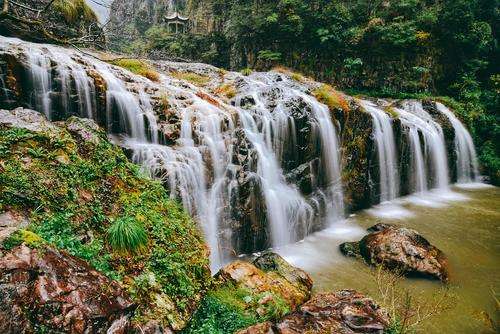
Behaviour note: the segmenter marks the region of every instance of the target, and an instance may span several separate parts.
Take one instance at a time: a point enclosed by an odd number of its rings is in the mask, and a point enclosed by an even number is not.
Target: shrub
[[[240,73],[245,76],[248,76],[252,74],[253,72],[253,70],[249,68],[245,68],[241,70]]]
[[[80,18],[88,22],[97,21],[96,15],[92,9],[88,6],[84,0],[55,0],[52,5],[55,10],[63,15],[64,19],[69,23],[75,23]]]
[[[148,239],[145,229],[142,223],[131,217],[126,217],[124,218],[120,218],[114,221],[108,230],[108,240],[113,249],[119,252],[137,252],[146,246]]]

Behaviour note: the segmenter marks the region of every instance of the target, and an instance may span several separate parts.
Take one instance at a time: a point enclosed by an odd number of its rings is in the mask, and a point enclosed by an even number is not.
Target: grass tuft
[[[148,239],[145,229],[142,223],[130,217],[117,219],[109,228],[108,231],[108,240],[110,244],[115,251],[126,253],[136,253],[146,246]]]

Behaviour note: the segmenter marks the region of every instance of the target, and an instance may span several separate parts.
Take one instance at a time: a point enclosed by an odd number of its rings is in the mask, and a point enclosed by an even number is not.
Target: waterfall
[[[476,152],[472,138],[470,134],[465,127],[455,115],[447,107],[440,103],[436,103],[438,110],[446,116],[454,128],[455,134],[455,147],[457,158],[457,178],[459,183],[468,183],[477,181],[479,175],[477,157]]]
[[[51,120],[51,88],[52,84],[51,67],[51,63],[50,58],[44,55],[42,51],[30,48],[31,49],[26,50],[26,55],[30,64],[30,79],[33,87],[32,94],[32,104],[44,113],[47,118]]]
[[[234,85],[236,95],[228,101],[210,94],[209,90],[163,74],[159,75],[159,82],[153,82],[77,51],[55,46],[29,43],[16,39],[1,37],[0,52],[16,56],[25,69],[26,85],[21,87],[19,97],[9,91],[6,73],[0,73],[3,102],[19,102],[43,113],[51,120],[59,120],[74,115],[95,119],[117,138],[146,173],[162,182],[168,188],[171,198],[180,201],[185,209],[199,224],[211,251],[210,258],[212,269],[216,270],[231,258],[233,249],[240,241],[234,231],[249,230],[265,223],[263,236],[248,248],[279,247],[301,239],[310,233],[342,220],[345,215],[341,173],[340,141],[337,134],[339,126],[333,119],[329,108],[310,95],[313,85],[296,82],[280,72],[256,73],[246,76],[236,73],[226,73],[224,79]],[[407,101],[396,111],[408,140],[412,170],[410,174],[412,191],[421,193],[433,188],[446,189],[449,183],[446,148],[442,128],[424,109],[419,102]],[[360,100],[361,105],[371,116],[379,166],[381,202],[391,201],[399,195],[399,180],[398,159],[391,117],[374,103]],[[477,176],[476,153],[469,133],[453,114],[441,104],[437,104],[439,111],[448,117],[455,130],[458,177],[460,182],[474,181]]]
[[[397,153],[391,119],[388,114],[369,101],[360,101],[362,107],[372,116],[373,124],[373,135],[377,148],[380,179],[380,202],[385,202],[395,199],[399,193],[399,174],[397,166]],[[417,141],[413,134],[411,142],[416,145],[411,147],[417,155],[421,152],[416,150]],[[418,175],[417,188],[422,188],[423,179],[426,178],[422,175]],[[416,155],[415,165],[423,164],[420,158]],[[419,167],[415,169],[422,171]]]
[[[430,188],[447,189],[449,184],[447,155],[443,131],[441,126],[436,122],[432,118],[423,108],[421,103],[416,101],[407,101],[404,106],[404,110],[397,109],[402,122],[409,130],[408,135],[411,147],[412,157],[413,183],[413,190],[419,193],[423,192]],[[425,179],[429,176],[431,177],[430,183]],[[429,165],[429,172],[426,171],[426,165]],[[423,143],[421,142],[420,135],[423,137]]]

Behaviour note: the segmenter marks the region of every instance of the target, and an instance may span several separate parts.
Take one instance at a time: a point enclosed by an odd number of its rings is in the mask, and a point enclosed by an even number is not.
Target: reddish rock
[[[265,323],[260,323],[243,330],[237,332],[237,334],[274,334],[273,325],[271,322],[263,322]]]
[[[134,306],[126,294],[116,282],[110,280],[90,267],[87,263],[64,252],[50,248],[34,249],[22,245],[6,253],[0,260],[0,333],[17,333],[32,332],[37,328],[43,327],[52,332],[81,333],[106,333],[109,328],[109,333],[125,333],[129,325],[128,317]]]
[[[276,324],[275,332],[281,334],[300,334],[304,333],[313,334],[348,334],[373,333],[382,334],[389,324],[389,317],[386,311],[378,306],[373,300],[353,290],[343,290],[338,292],[322,294],[317,295],[300,307],[299,310],[286,316]]]
[[[388,224],[377,224],[369,229],[372,233],[366,236],[358,243],[345,243],[340,246],[342,252],[347,256],[361,255],[368,264],[381,265],[388,269],[394,270],[407,274],[415,274],[434,277],[444,282],[448,282],[449,278],[448,267],[448,262],[443,252],[431,244],[415,230]]]
[[[289,306],[292,311],[310,298],[312,284],[312,280],[308,274],[301,270],[290,265],[278,255],[271,253],[266,253],[264,258],[257,258],[253,264],[242,261],[234,261],[220,270],[216,276],[217,280],[221,283],[226,285],[245,288],[256,294],[266,292],[270,292],[281,297]],[[261,303],[268,302],[264,299]]]

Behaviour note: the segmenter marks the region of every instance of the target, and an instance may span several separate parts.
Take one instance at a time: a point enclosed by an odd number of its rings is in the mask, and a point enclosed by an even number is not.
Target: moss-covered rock
[[[23,213],[29,218],[30,224],[26,230],[36,234],[47,243],[85,261],[104,275],[119,282],[130,291],[134,301],[138,306],[133,319],[138,323],[145,323],[152,319],[160,322],[162,326],[181,329],[196,307],[211,280],[208,265],[208,252],[197,226],[175,201],[171,200],[162,185],[141,175],[139,168],[128,161],[122,151],[107,140],[105,133],[91,121],[72,118],[65,122],[50,123],[39,113],[23,109],[17,109],[12,111],[0,110],[0,212],[14,211]],[[109,241],[108,228],[115,222],[131,222],[146,229],[147,244],[141,251],[124,254],[113,249]],[[22,238],[18,238],[18,243],[23,243]]]
[[[233,333],[238,330],[252,326],[260,322],[274,321],[291,312],[310,298],[312,281],[308,274],[301,270],[290,265],[278,255],[273,253],[266,253],[254,261],[254,265],[248,262],[236,261],[221,269],[216,276],[215,287],[204,299],[199,309],[191,321],[184,333]]]

